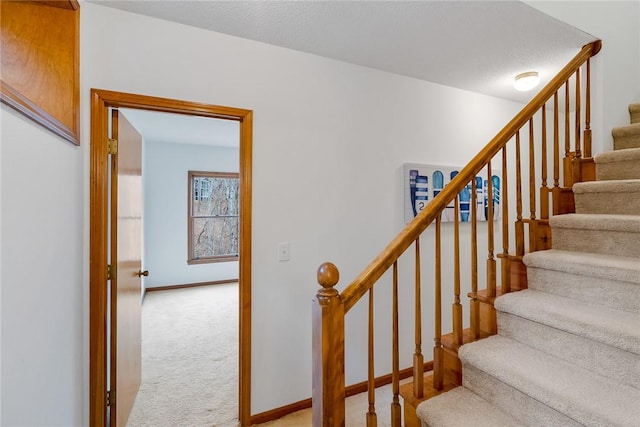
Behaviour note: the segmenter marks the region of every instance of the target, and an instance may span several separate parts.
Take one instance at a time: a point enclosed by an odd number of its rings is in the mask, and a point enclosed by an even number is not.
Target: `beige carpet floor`
[[[134,427],[238,427],[238,284],[225,284],[146,293],[142,310],[142,383],[127,426]],[[368,406],[367,393],[347,398],[346,426],[364,426]],[[390,426],[390,404],[392,397],[391,385],[376,389],[378,427]],[[312,412],[308,409],[293,413],[278,420],[258,425],[268,427],[294,427],[311,426]]]
[[[148,426],[158,427],[191,426],[236,426],[238,408],[238,287],[237,283],[174,290],[147,292],[142,309],[142,383],[128,423],[129,427]]]

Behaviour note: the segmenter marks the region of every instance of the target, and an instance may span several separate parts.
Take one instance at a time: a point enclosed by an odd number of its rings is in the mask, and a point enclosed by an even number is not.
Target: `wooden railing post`
[[[340,427],[345,425],[345,388],[344,365],[344,320],[345,312],[343,303],[338,291],[334,287],[339,281],[339,271],[335,265],[327,262],[320,266],[317,273],[318,282],[322,287],[318,292],[314,301],[312,310],[313,332],[312,342],[313,374],[312,385],[313,427]]]

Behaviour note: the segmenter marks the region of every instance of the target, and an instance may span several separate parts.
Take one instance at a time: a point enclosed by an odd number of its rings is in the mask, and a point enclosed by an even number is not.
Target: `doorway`
[[[90,209],[90,420],[90,426],[106,426],[109,401],[117,398],[117,390],[107,391],[107,362],[108,344],[107,310],[109,302],[108,270],[109,224],[109,197],[108,192],[110,147],[108,137],[109,109],[126,108],[172,113],[237,121],[240,127],[239,164],[239,187],[241,203],[239,215],[240,232],[239,243],[239,394],[238,398],[240,423],[244,426],[250,424],[250,373],[251,273],[251,184],[252,162],[252,111],[242,109],[102,90],[91,89]]]

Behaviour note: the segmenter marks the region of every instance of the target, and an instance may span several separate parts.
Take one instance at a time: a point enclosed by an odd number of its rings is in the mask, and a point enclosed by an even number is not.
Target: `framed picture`
[[[461,168],[453,166],[444,166],[407,163],[403,165],[404,197],[404,209],[405,223],[409,223],[416,216],[457,176]],[[501,217],[500,201],[501,171],[492,168],[491,178],[487,176],[487,171],[485,167],[476,177],[476,205],[471,207],[472,195],[472,183],[470,182],[458,193],[459,209],[459,222],[467,222],[471,221],[471,209],[475,209],[478,221],[487,221],[489,204],[488,189],[489,179],[491,179],[493,190],[491,203],[493,204],[493,218],[495,222]],[[442,222],[453,222],[455,215],[454,201],[452,200],[442,214]]]

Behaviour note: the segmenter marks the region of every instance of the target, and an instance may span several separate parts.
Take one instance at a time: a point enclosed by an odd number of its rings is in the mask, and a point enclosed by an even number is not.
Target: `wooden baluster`
[[[529,119],[529,185],[530,207],[529,205],[530,213],[530,219],[535,221],[536,217],[536,202],[535,179],[535,149],[534,134],[533,119]]]
[[[503,251],[501,259],[501,292],[504,294],[511,291],[511,261],[509,255],[509,226],[508,203],[508,177],[507,146],[505,145],[502,150],[502,178],[500,192],[500,204],[502,208],[502,229]]]
[[[565,155],[563,161],[563,172],[564,176],[563,183],[563,187],[571,187],[573,184],[573,172],[572,161],[570,151],[570,97],[569,80],[565,84],[565,151]]]
[[[565,158],[568,158],[570,155],[570,97],[569,80],[565,84]]]
[[[421,294],[420,249],[420,238],[415,240],[415,348],[413,360],[413,383],[414,397],[421,398],[424,396],[424,383],[423,379],[424,375],[424,358],[421,349],[421,322],[422,318],[421,311]]]
[[[560,158],[559,137],[559,114],[558,107],[559,109],[558,91],[554,95],[554,119],[553,142],[554,146],[553,150],[554,166],[554,184],[552,192],[553,192],[553,214],[555,215],[559,214],[560,210],[559,206],[560,200],[560,189],[559,185],[560,171],[560,163],[559,156]]]
[[[488,210],[487,208],[488,236],[488,247],[487,270],[486,272],[487,276],[487,296],[496,296],[496,261],[494,257],[494,222],[493,193],[492,177],[491,160],[489,160],[487,164],[487,202]]]
[[[559,98],[557,90],[554,96],[554,132],[553,130],[554,138],[554,188],[559,187],[560,169],[559,164],[560,166],[559,155],[560,157],[559,138]]]
[[[442,390],[444,385],[443,349],[441,339],[442,335],[441,308],[442,297],[441,290],[441,213],[436,217],[435,234],[435,325],[434,346],[433,375],[434,389],[438,390]]]
[[[391,427],[401,427],[401,406],[399,402],[399,342],[398,319],[398,271],[397,260],[393,265],[393,318],[392,320],[393,324],[392,363],[392,380],[393,400],[391,404]]]
[[[541,180],[542,178],[540,193],[540,205],[541,219],[549,219],[549,190],[547,182],[547,124],[546,103],[542,109],[542,118],[541,141],[542,146],[541,149],[542,152],[541,157]]]
[[[453,337],[455,343],[461,346],[463,342],[462,323],[462,306],[460,302],[460,256],[459,233],[459,218],[460,214],[459,207],[459,199],[457,194],[454,200],[454,302],[452,306]]]
[[[581,145],[581,93],[580,86],[581,88],[580,79],[580,67],[576,71],[576,91],[575,98],[576,96],[575,105],[575,158],[582,158]]]
[[[529,206],[530,211],[529,234],[529,251],[531,252],[535,251],[536,219],[536,201],[535,178],[535,157],[534,134],[533,118],[529,119]]]
[[[377,427],[377,415],[375,411],[375,386],[374,341],[374,291],[372,286],[369,291],[369,311],[368,334],[368,403],[369,401],[368,410],[366,417],[366,423],[367,427]]]
[[[477,298],[478,288],[477,248],[477,186],[475,178],[472,180],[471,197],[471,280],[472,298],[470,302],[470,315],[471,333],[474,340],[479,339],[480,335],[480,321],[479,302]]]
[[[521,173],[520,139],[519,130],[516,134],[516,222],[515,226],[516,236],[516,255],[520,257],[524,256],[525,251],[524,248],[524,225],[522,215],[522,196]]]
[[[345,388],[344,365],[344,321],[345,311],[338,291],[334,288],[339,280],[339,271],[333,263],[324,263],[319,268],[317,274],[318,282],[322,287],[318,292],[313,304],[312,314],[313,330],[312,343],[313,365],[313,392],[312,396],[313,418],[313,427],[334,427],[345,426]]]
[[[591,86],[591,82],[590,57],[586,63],[586,77],[585,110],[585,119],[584,142],[584,157],[589,158],[592,156],[592,132],[590,126],[590,116]]]

